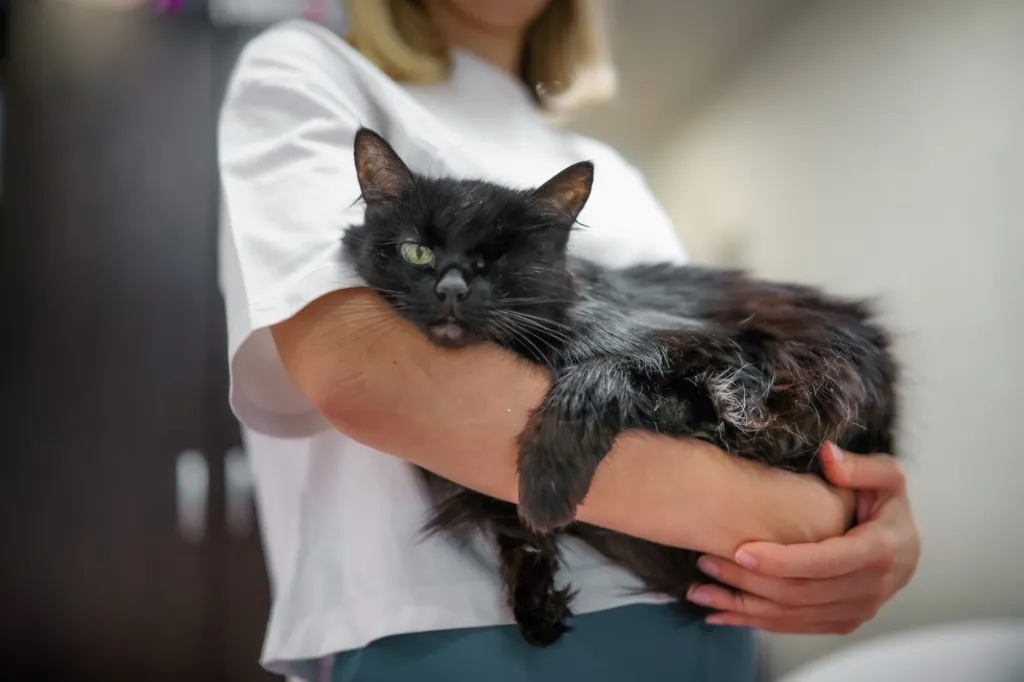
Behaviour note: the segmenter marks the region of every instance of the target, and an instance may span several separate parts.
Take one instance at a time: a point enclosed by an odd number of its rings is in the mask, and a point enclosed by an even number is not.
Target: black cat
[[[412,173],[382,138],[365,128],[355,138],[355,163],[366,207],[365,224],[347,229],[343,249],[367,284],[437,343],[451,348],[490,340],[549,370],[552,387],[519,439],[519,506],[500,502],[428,475],[439,501],[432,528],[482,527],[496,535],[510,607],[527,641],[544,646],[565,632],[571,593],[554,587],[559,555],[553,532],[572,533],[639,576],[650,589],[682,600],[696,576],[694,552],[660,545],[572,521],[589,488],[595,470],[621,432],[630,428],[703,439],[733,455],[796,471],[821,473],[815,456],[825,439],[854,452],[893,452],[897,369],[886,332],[873,321],[866,304],[831,298],[812,288],[755,281],[738,272],[664,264],[612,269],[565,254],[570,234],[590,192],[594,167],[587,161],[570,166],[535,190],[516,190],[483,181],[425,177]]]

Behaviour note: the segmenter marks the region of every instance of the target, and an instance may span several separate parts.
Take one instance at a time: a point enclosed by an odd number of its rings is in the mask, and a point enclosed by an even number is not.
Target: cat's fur
[[[456,346],[485,341],[497,343],[549,371],[552,387],[519,439],[520,506],[503,503],[430,477],[439,501],[433,528],[483,527],[496,537],[510,605],[526,639],[541,646],[556,640],[564,630],[572,594],[554,586],[559,554],[552,533],[563,532],[578,536],[611,559],[631,569],[651,589],[684,600],[687,589],[696,579],[694,552],[667,547],[572,521],[597,467],[624,429],[641,429],[672,436],[701,438],[736,456],[795,471],[820,473],[815,454],[826,439],[858,453],[893,452],[897,370],[886,335],[865,304],[829,297],[813,288],[756,281],[739,272],[665,264],[612,269],[565,254],[570,233],[590,191],[594,168],[587,162],[572,165],[535,190],[516,190],[486,182],[422,177],[411,172],[381,137],[362,129],[355,139],[355,161],[366,206],[365,224],[347,229],[343,249],[367,284],[440,345]],[[431,248],[434,260],[417,266],[406,261],[399,250],[414,248],[413,258],[427,258],[407,242]]]

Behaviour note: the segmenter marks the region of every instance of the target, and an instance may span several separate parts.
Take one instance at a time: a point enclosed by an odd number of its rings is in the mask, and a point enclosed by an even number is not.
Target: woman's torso
[[[424,537],[420,532],[431,502],[419,470],[401,460],[368,448],[329,428],[313,429],[304,438],[274,438],[250,426],[242,427],[254,474],[273,585],[274,603],[264,650],[264,663],[283,672],[296,669],[287,664],[360,647],[380,637],[401,633],[509,623],[491,544],[481,537],[466,546],[446,536]],[[416,172],[484,178],[517,186],[534,186],[570,163],[589,158],[597,165],[593,192],[569,247],[573,253],[608,265],[686,259],[671,226],[639,174],[604,145],[548,127],[522,84],[467,53],[455,52],[451,81],[436,85],[403,87],[395,84],[339,38],[313,23],[293,22],[269,31],[252,44],[234,79],[260,78],[251,71],[285,58],[317,75],[308,90],[342,89],[358,111],[337,111],[383,134]],[[638,580],[573,540],[566,541],[564,578],[580,590],[574,606],[582,614],[640,601],[661,601],[662,597],[637,595]],[[232,355],[233,381],[239,372],[262,372],[283,378],[263,330],[239,341],[245,362]],[[234,226],[234,239],[222,238],[222,279],[230,309],[234,271],[239,269],[251,279],[247,248],[235,248],[245,226]],[[339,269],[337,281],[351,280],[335,250],[340,233],[323,242],[318,259]],[[358,186],[337,188],[358,198]],[[246,281],[246,292],[252,296],[253,282]]]

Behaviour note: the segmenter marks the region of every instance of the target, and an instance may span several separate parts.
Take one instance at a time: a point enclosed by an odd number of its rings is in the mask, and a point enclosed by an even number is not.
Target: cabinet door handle
[[[236,537],[243,538],[248,536],[253,528],[253,481],[247,457],[242,447],[234,447],[226,453],[224,460],[225,464],[226,506],[226,522],[229,533]]]
[[[199,543],[204,539],[206,533],[209,484],[209,469],[206,459],[201,452],[192,449],[181,452],[177,458],[175,467],[177,522],[179,535],[188,542]]]

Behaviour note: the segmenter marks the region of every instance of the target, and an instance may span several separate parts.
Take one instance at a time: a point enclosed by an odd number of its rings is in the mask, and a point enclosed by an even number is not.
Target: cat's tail
[[[518,526],[519,522],[515,505],[483,495],[474,491],[451,484],[452,490],[442,497],[436,497],[437,501],[430,517],[424,527],[426,533],[431,534],[439,531],[462,532],[473,529],[479,529],[487,525]]]

